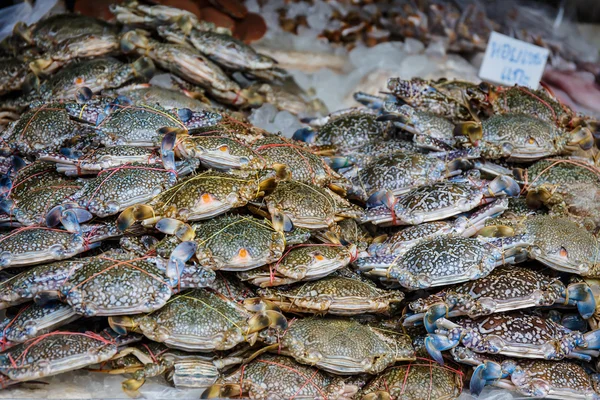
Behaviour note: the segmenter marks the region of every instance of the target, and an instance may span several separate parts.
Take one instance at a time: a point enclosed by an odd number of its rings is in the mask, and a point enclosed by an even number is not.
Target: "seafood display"
[[[600,122],[564,106],[549,90],[454,81],[391,77],[384,95],[354,94],[359,106],[322,115],[313,111],[307,95],[291,89],[292,77],[273,60],[221,28],[178,8],[132,0],[110,6],[117,22],[112,23],[77,14],[53,15],[30,26],[19,24],[0,48],[8,67],[0,71],[1,146],[0,169],[0,394],[29,389],[55,375],[69,376],[76,370],[121,376],[123,396],[143,397],[149,382],[202,392],[201,398],[302,399],[456,399],[466,390],[477,397],[488,385],[516,391],[519,396],[570,399],[600,399],[600,169],[597,129]],[[260,129],[248,121],[251,110],[267,103],[301,117],[304,125],[290,137]],[[148,83],[153,73],[168,73],[177,86],[169,89]],[[453,45],[473,44],[479,33],[461,31]],[[474,8],[465,18],[471,22],[480,16]]]

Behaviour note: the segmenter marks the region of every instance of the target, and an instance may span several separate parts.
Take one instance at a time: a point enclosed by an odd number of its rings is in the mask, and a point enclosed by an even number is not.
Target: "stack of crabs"
[[[101,373],[126,375],[122,387],[129,396],[143,394],[145,380],[159,377],[178,387],[204,388],[204,398],[405,399],[449,399],[459,397],[464,383],[476,395],[488,384],[516,390],[523,395],[566,399],[599,399],[596,361],[600,352],[600,248],[595,235],[599,227],[600,172],[594,135],[597,123],[562,106],[549,91],[461,82],[390,79],[387,97],[355,94],[362,106],[313,119],[291,139],[253,127],[243,113],[257,99],[310,109],[276,82],[285,75],[269,58],[177,9],[129,2],[112,8],[122,28],[80,16],[53,16],[31,27],[19,26],[2,48],[18,52],[6,66],[0,102],[7,125],[2,134],[3,174],[0,180],[0,306],[6,314],[0,325],[0,385],[4,388],[83,368]],[[202,102],[176,90],[147,85],[123,86],[147,78],[155,63],[182,79],[177,84],[202,86]],[[131,62],[125,53],[135,53],[142,58]]]

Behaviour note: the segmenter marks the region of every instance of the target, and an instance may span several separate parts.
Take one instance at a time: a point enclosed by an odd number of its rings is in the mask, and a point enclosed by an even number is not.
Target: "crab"
[[[225,350],[230,349],[243,342],[255,343],[259,337],[260,332],[268,328],[284,330],[287,326],[287,322],[284,316],[275,310],[269,310],[256,313],[249,312],[242,306],[208,289],[194,289],[175,296],[161,309],[149,314],[130,316],[117,316],[109,317],[109,324],[118,333],[129,331],[139,332],[151,340],[163,343],[169,347],[189,351],[202,351]]]
[[[192,47],[184,45],[162,43],[151,39],[136,31],[129,31],[121,38],[121,47],[127,52],[136,51],[141,55],[146,55],[153,59],[155,63],[187,80],[204,88],[215,98],[234,105],[241,105],[245,100],[240,86],[227,75],[222,69]]]
[[[75,232],[54,228],[42,227],[25,227],[16,229],[0,237],[0,269],[12,267],[19,267],[44,263],[44,262],[67,259],[99,246],[103,240],[122,235],[113,223],[105,224],[89,224],[80,226]],[[76,221],[71,221],[73,213],[64,219],[76,225]]]
[[[346,218],[359,218],[363,212],[362,208],[352,204],[342,197],[328,189],[319,187],[315,185],[291,180],[279,183],[273,192],[264,198],[266,205],[271,216],[274,228],[279,231],[289,231],[293,227],[298,227],[316,230],[329,227],[336,221]]]
[[[129,0],[120,4],[111,4],[109,8],[119,22],[126,25],[142,25],[154,27],[166,24],[171,24],[180,21],[188,23],[196,29],[207,29],[212,28],[216,29],[213,24],[203,21],[199,21],[193,13],[179,8],[161,5],[151,5],[141,4],[135,0]]]
[[[4,58],[0,64],[0,95],[4,95],[11,92],[19,90],[26,85],[29,79],[29,66],[27,60],[20,57],[16,57],[12,58]]]
[[[24,154],[32,154],[37,152],[56,151],[81,135],[90,134],[89,128],[74,121],[70,118],[63,104],[55,103],[50,103],[42,104],[38,102],[31,103],[30,109],[22,114],[19,119],[11,123],[2,133],[0,137],[5,146],[9,147]]]
[[[514,221],[510,219],[499,221],[495,224],[491,224],[479,232],[480,235],[488,235],[495,232],[500,228],[505,235],[525,235],[530,237],[532,245],[525,249],[529,258],[534,259],[555,270],[565,272],[572,273],[591,278],[600,276],[598,259],[599,254],[598,239],[586,229],[568,217],[539,214]]]
[[[425,345],[430,356],[442,365],[443,359],[441,351],[449,350],[461,344],[472,351],[479,353],[487,353],[526,358],[553,360],[560,360],[564,358],[575,358],[588,361],[597,356],[600,345],[600,331],[592,331],[584,334],[578,331],[573,331],[549,319],[535,315],[521,312],[502,313],[476,319],[462,317],[452,322],[445,318],[438,319],[429,329],[436,329],[430,332],[425,340]]]
[[[286,111],[300,117],[325,112],[326,114],[326,108],[323,103],[318,100],[310,101],[305,100],[302,95],[294,90],[289,90],[283,86],[261,82],[257,82],[242,90],[241,95],[253,106],[258,107],[266,103],[273,104],[279,111]],[[277,76],[281,72],[282,77],[276,76],[268,76],[267,70],[261,70],[253,71],[252,75],[256,76],[263,80],[272,81],[278,80],[285,82],[289,77],[287,71],[278,68],[273,70]]]
[[[207,171],[196,175],[160,193],[154,197],[146,204],[136,204],[125,209],[119,217],[117,222],[120,229],[125,231],[134,221],[141,220],[143,225],[152,225],[163,218],[174,218],[184,222],[209,219],[229,211],[235,208],[244,206],[248,201],[252,201],[264,195],[264,191],[270,189],[275,184],[274,179],[269,173],[256,172],[255,176],[242,177],[214,171]]]
[[[514,172],[519,182],[523,182],[524,188],[527,192],[527,202],[531,207],[538,208],[543,204],[557,214],[567,214],[576,216],[590,222],[595,225],[600,225],[600,216],[594,204],[600,193],[600,181],[598,173],[598,168],[582,160],[576,159],[543,159],[524,169],[515,169]]]
[[[154,72],[154,65],[150,59],[143,57],[130,64],[125,64],[115,59],[109,58],[100,58],[72,64],[62,69],[40,85],[38,94],[41,99],[54,101],[59,100],[71,100],[75,98],[81,88],[85,87],[96,93],[104,89],[119,87],[136,78],[149,79]]]
[[[465,315],[475,318],[501,312],[540,306],[550,306],[556,304],[575,304],[583,318],[590,318],[595,311],[596,301],[591,288],[584,282],[575,283],[565,286],[560,280],[524,267],[501,267],[494,270],[487,276],[474,281],[463,283],[443,290],[426,298],[418,299],[409,304],[411,313],[407,314],[403,324],[408,325],[422,321],[428,330],[432,331],[436,320],[442,317],[453,317]]]
[[[441,90],[437,88],[434,82],[429,82],[419,78],[414,78],[410,80],[403,80],[399,78],[390,78],[387,83],[388,89],[397,97],[411,106],[420,109],[426,109],[430,112],[443,117],[448,118],[454,121],[467,120],[471,119],[471,113],[468,105],[466,101],[466,95],[462,99],[458,99],[443,89]]]
[[[54,302],[42,306],[35,304],[28,304],[23,306],[13,315],[7,315],[0,323],[0,340],[2,351],[8,348],[49,332],[78,319],[79,317],[71,307],[62,303]]]
[[[275,67],[276,61],[269,57],[258,53],[251,47],[229,35],[219,32],[214,31],[193,29],[187,35],[175,25],[167,26],[164,25],[157,28],[158,33],[169,42],[180,44],[190,44],[207,57],[221,66],[230,70],[239,71],[243,71],[266,70]]]
[[[331,113],[326,123],[319,127],[317,131],[311,127],[301,128],[295,132],[293,138],[297,140],[301,140],[310,144],[320,154],[325,154],[330,153],[334,150],[336,154],[344,155],[356,151],[362,151],[362,147],[373,141],[383,139],[389,137],[389,130],[384,123],[377,122],[377,114],[353,109],[349,112],[341,113]]]
[[[348,192],[348,196],[367,203],[371,196],[388,191],[395,195],[400,195],[420,186],[441,181],[460,174],[464,170],[470,169],[473,165],[467,158],[471,158],[463,152],[456,152],[451,154],[429,155],[407,151],[401,151],[382,156],[373,160],[362,168],[352,168],[342,174],[351,181],[352,187]]]
[[[161,158],[152,151],[146,148],[134,146],[114,146],[94,149],[81,154],[63,149],[62,153],[46,152],[40,154],[39,160],[51,162],[55,163],[57,172],[70,176],[95,175],[102,171],[128,164],[158,164],[162,162]]]
[[[462,391],[463,385],[463,373],[458,369],[446,366],[441,366],[429,359],[419,359],[405,365],[395,366],[389,368],[366,384],[359,392],[357,398],[364,400],[374,400],[384,398],[401,398],[407,400],[436,399],[441,400],[456,399]]]
[[[215,278],[214,272],[202,267],[193,266],[180,268],[157,257],[138,257],[134,255],[112,251],[88,259],[80,266],[72,271],[52,288],[47,287],[36,294],[36,301],[42,303],[52,299],[58,299],[70,305],[77,314],[86,316],[127,315],[137,313],[152,312],[164,306],[173,294],[183,289],[204,287],[212,284]]]
[[[387,102],[384,106],[384,118],[394,121],[394,125],[412,134],[413,134],[413,141],[418,146],[427,150],[440,151],[450,150],[455,147],[454,130],[455,126],[452,122],[429,111],[415,109],[408,105],[399,106],[394,102]]]
[[[517,196],[521,189],[514,179],[508,176],[498,176],[492,182],[470,177],[463,179],[456,178],[452,180],[433,183],[415,188],[400,196],[392,201],[386,198],[383,205],[372,207],[367,210],[362,221],[384,226],[395,225],[416,225],[421,223],[442,220],[470,210],[481,205],[493,201],[500,196]],[[371,203],[375,201],[372,196]]]
[[[166,109],[178,109],[187,108],[193,111],[207,109],[208,105],[201,101],[191,97],[191,93],[185,90],[181,90],[166,88],[145,83],[128,85],[111,91],[106,91],[106,95],[115,98],[119,96],[123,96],[129,99],[132,103],[137,105],[144,104],[159,104]],[[184,94],[189,93],[189,95]]]
[[[286,312],[339,315],[348,316],[369,313],[388,313],[391,307],[404,299],[404,295],[401,291],[379,289],[370,281],[356,276],[334,273],[317,281],[298,284],[286,289],[259,289],[258,294],[262,300],[271,302]]]
[[[509,161],[523,162],[534,161],[549,156],[567,154],[579,149],[588,150],[593,146],[593,137],[591,132],[588,128],[579,126],[569,132],[553,124],[530,115],[513,113],[495,115],[482,122],[465,122],[456,126],[457,133],[456,139],[460,146],[467,148],[472,147],[480,151],[482,157],[493,159],[505,158]]]
[[[61,204],[50,210],[46,217],[47,226],[54,226],[63,220],[65,212],[69,213],[76,209],[86,210],[90,213],[102,218],[116,214],[131,206],[148,200],[175,185],[177,178],[177,173],[171,170],[167,170],[159,166],[143,164],[127,164],[103,170],[95,177],[85,181],[82,187]]]
[[[86,367],[90,365],[107,361],[117,353],[117,346],[115,342],[93,332],[70,332],[54,331],[16,346],[0,354],[0,379],[2,387],[26,381],[35,380]]]
[[[513,263],[520,261],[521,251],[533,242],[526,234],[508,238],[501,238],[489,241],[478,238],[467,238],[457,235],[443,235],[420,241],[402,254],[396,255],[367,257],[358,259],[354,264],[369,276],[379,277],[387,282],[396,283],[409,290],[415,290],[447,285],[475,280],[486,276],[495,268],[501,265]]]
[[[478,395],[486,384],[517,391],[524,396],[540,398],[569,398],[592,399],[598,397],[598,375],[589,373],[585,367],[577,363],[566,360],[559,361],[549,360],[527,360],[502,357],[475,353],[468,349],[460,346],[451,350],[455,361],[474,366],[474,370],[470,383],[471,393]]]
[[[125,101],[121,102],[115,101],[110,104],[108,113],[106,113],[104,105],[84,104],[71,104],[66,110],[75,118],[85,118],[86,122],[93,123],[98,136],[98,140],[105,146],[126,145],[148,147],[153,147],[161,142],[163,135],[173,129],[179,128],[184,130],[210,126],[219,122],[221,118],[219,114],[204,110],[194,111],[187,109],[165,109],[158,105],[132,105]],[[81,113],[85,110],[85,114]]]
[[[283,334],[277,349],[282,355],[289,355],[301,363],[316,366],[320,369],[337,374],[347,375],[364,373],[377,374],[398,361],[415,361],[415,354],[410,338],[406,335],[373,327],[368,325],[364,325],[354,320],[330,317],[323,318],[315,317],[309,317],[294,321]]]
[[[356,245],[344,246],[340,244],[301,244],[296,246],[289,247],[283,257],[276,262],[268,266],[250,271],[238,273],[238,277],[244,281],[249,281],[256,286],[264,287],[275,286],[303,281],[313,281],[322,278],[347,265],[357,257]]]
[[[6,213],[10,220],[14,219],[24,226],[45,225],[45,219],[49,210],[63,202],[67,197],[72,195],[82,187],[82,183],[66,179],[65,177],[55,171],[54,167],[51,163],[43,162],[35,162],[19,169],[13,177],[5,176],[4,187],[6,191],[0,203],[0,209]],[[84,213],[79,213],[78,221],[86,219]],[[13,168],[17,168],[13,161]]]
[[[292,358],[279,355],[266,354],[252,361],[236,371],[218,380],[216,384],[212,385],[203,392],[201,398],[205,399],[216,398],[232,398],[238,396],[242,396],[258,400],[266,400],[274,397],[279,398],[309,398],[317,400],[351,400],[358,390],[357,386],[346,382],[340,377],[332,376],[323,372],[316,368],[297,363]]]

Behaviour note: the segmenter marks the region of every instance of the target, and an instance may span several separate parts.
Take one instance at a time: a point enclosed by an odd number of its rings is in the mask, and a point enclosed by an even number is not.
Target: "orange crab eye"
[[[528,141],[529,144],[535,144],[536,142],[534,138],[532,137],[530,137]]]
[[[322,261],[326,258],[324,256],[318,253],[316,254],[314,255],[316,256],[314,256],[317,261]]]
[[[228,147],[225,145],[223,145],[219,147],[219,149],[221,152],[225,152],[228,151]]]
[[[568,251],[563,247],[562,246],[559,253],[561,257],[566,257],[564,258],[568,257]]]
[[[212,201],[212,196],[209,194],[203,194],[201,197],[202,202],[204,203],[208,203]]]
[[[239,250],[238,254],[240,258],[247,258],[248,256],[248,251],[245,249],[243,248]]]
[[[75,83],[76,85],[80,85],[84,84],[85,80],[83,77],[79,77],[75,78]]]

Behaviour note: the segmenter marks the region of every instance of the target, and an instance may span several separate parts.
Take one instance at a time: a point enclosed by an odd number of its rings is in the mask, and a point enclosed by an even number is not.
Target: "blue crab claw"
[[[567,287],[567,295],[566,297],[570,300],[574,300],[580,314],[584,319],[588,319],[594,314],[596,307],[596,302],[591,288],[585,283],[581,282],[572,284]]]
[[[196,251],[197,245],[194,241],[186,241],[179,244],[172,252],[167,265],[165,274],[171,281],[173,287],[178,283],[186,262],[194,255]]]
[[[80,158],[83,154],[82,152],[74,150],[70,148],[61,148],[59,153],[67,158],[76,160]]]
[[[447,336],[439,334],[433,334],[429,333],[425,339],[425,347],[430,356],[437,362],[442,365],[444,364],[443,356],[441,352],[451,349],[455,347],[459,344],[457,340],[453,341],[449,340]]]
[[[142,57],[135,61],[132,65],[134,72],[135,76],[142,77],[148,80],[153,76],[156,70],[155,66],[151,59],[147,57]]]
[[[598,329],[584,334],[584,338],[587,344],[586,349],[591,350],[600,350],[600,329]]]
[[[36,294],[33,299],[36,304],[39,305],[44,305],[49,303],[53,301],[59,300],[59,292],[50,290],[45,290],[47,291],[41,291],[37,293]]]
[[[569,314],[562,316],[558,323],[570,330],[578,331],[583,332],[588,330],[588,325],[587,320],[583,318],[580,314]]]
[[[446,304],[442,303],[434,305],[430,307],[425,314],[423,321],[425,327],[428,333],[434,333],[437,328],[436,322],[439,318],[446,317],[448,312],[448,308]]]
[[[0,178],[0,196],[4,197],[8,194],[12,187],[12,180],[7,176],[5,175]]]
[[[27,164],[24,159],[20,157],[15,155],[16,156],[12,156],[11,167],[11,171],[17,172],[26,166]]]
[[[156,229],[163,233],[177,236],[181,241],[187,241],[193,239],[195,235],[194,231],[190,225],[178,220],[169,218],[164,218],[159,220],[155,226]]]
[[[3,199],[5,200],[0,201],[0,211],[6,214],[11,214],[14,208],[14,203],[12,200],[8,199]]]
[[[188,108],[182,108],[177,110],[177,114],[181,121],[185,123],[191,120],[193,116],[193,111]]]
[[[293,223],[290,218],[281,212],[277,212],[272,215],[272,224],[274,229],[279,232],[287,232],[292,231],[293,227]]]
[[[396,199],[392,192],[388,191],[381,190],[372,194],[368,199],[366,203],[366,208],[372,208],[384,205],[389,209],[392,210]]]
[[[514,197],[519,195],[521,189],[517,182],[512,178],[506,175],[500,175],[490,182],[488,189],[491,194],[495,197],[500,195],[504,195]]]
[[[79,224],[88,221],[94,217],[88,210],[75,206],[64,206],[60,205],[51,209],[46,216],[46,225],[50,227],[57,226],[60,222],[69,232],[80,232]]]
[[[89,87],[85,86],[79,88],[76,93],[75,98],[78,103],[85,103],[89,101],[93,97],[93,93],[91,89]]]
[[[488,381],[501,379],[503,375],[501,365],[495,362],[489,361],[485,361],[484,363],[476,367],[471,378],[470,383],[470,389],[471,393],[477,396],[479,395]]]
[[[338,156],[332,156],[330,157],[326,157],[328,165],[333,169],[336,170],[340,170],[338,169],[349,167],[353,164],[348,157]]]
[[[305,142],[308,143],[312,143],[314,142],[316,137],[316,133],[313,128],[309,127],[305,127],[299,129],[295,131],[292,137],[292,139]]]

